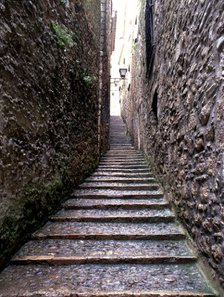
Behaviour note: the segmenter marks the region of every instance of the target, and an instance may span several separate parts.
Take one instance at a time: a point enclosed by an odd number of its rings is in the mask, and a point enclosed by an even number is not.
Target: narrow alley
[[[0,297],[224,297],[224,11],[223,0],[46,0],[0,0]]]
[[[144,296],[153,297],[157,296],[206,297],[216,296],[208,285],[196,264],[197,259],[188,248],[186,235],[177,221],[141,153],[135,150],[125,134],[125,127],[120,117],[111,117],[111,148],[102,158],[96,171],[72,193],[72,198],[65,202],[62,210],[56,213],[45,226],[33,234],[32,240],[23,246],[11,261],[11,265],[0,274],[0,297],[19,296],[111,296],[115,297]]]

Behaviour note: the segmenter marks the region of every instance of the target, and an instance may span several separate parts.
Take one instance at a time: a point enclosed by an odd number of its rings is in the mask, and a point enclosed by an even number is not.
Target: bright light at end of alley
[[[130,0],[113,0],[113,10],[117,12],[117,19],[116,34],[115,49],[112,55],[111,60],[111,105],[110,109],[111,111],[111,115],[120,115],[120,108],[121,100],[120,95],[121,85],[125,82],[119,79],[120,76],[119,71],[120,68],[126,68],[130,70],[132,45],[133,43],[135,28],[135,20],[138,16],[138,0],[132,0],[130,6]],[[128,86],[130,78],[130,72],[128,72],[126,77],[125,86]]]

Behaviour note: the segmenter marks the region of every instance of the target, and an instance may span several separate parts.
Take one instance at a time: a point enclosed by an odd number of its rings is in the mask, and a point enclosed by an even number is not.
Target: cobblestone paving
[[[124,128],[120,119],[116,117],[111,119],[111,149],[102,159],[96,172],[83,183],[78,190],[74,190],[71,198],[63,204],[63,208],[52,217],[47,224],[33,234],[33,239],[25,244],[12,259],[11,264],[0,275],[0,297],[20,296],[83,297],[137,297],[189,297],[216,296],[196,265],[197,260],[188,247],[185,234],[171,210],[152,174],[147,167],[142,154],[134,150],[124,132]]]

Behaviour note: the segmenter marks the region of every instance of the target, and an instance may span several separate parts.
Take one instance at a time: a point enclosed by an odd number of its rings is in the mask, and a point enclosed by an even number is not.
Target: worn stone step
[[[169,204],[162,198],[162,199],[139,200],[133,199],[93,199],[95,198],[89,199],[80,199],[76,198],[74,199],[70,199],[66,201],[62,206],[66,209],[87,208],[92,208],[107,209],[108,207],[116,209],[121,206],[124,209],[131,209],[136,208],[141,209],[139,208],[148,209],[161,209],[168,208]]]
[[[111,135],[109,139],[110,139],[110,144],[112,145],[116,144],[120,144],[122,145],[129,144],[130,146],[130,143],[129,139],[125,138],[125,136],[124,135],[120,135],[117,133],[118,134]]]
[[[42,256],[30,256],[16,257],[12,259],[11,264],[18,265],[39,264],[58,265],[62,266],[63,265],[69,265],[92,264],[134,264],[160,264],[171,263],[182,264],[195,263],[197,260],[197,258],[193,256],[177,256],[171,257],[173,256],[142,256],[144,257],[134,255],[130,256],[110,256],[104,255],[89,257],[83,257],[71,256],[67,257],[63,256],[59,257],[50,256],[46,256],[40,255]]]
[[[124,143],[121,143],[121,146],[129,146],[133,148],[134,148],[134,147],[126,137],[125,136],[118,139],[122,140],[120,141],[124,141]],[[111,136],[110,139],[112,138],[116,140],[117,140],[117,135],[113,135],[115,136]],[[113,146],[114,146],[114,145],[110,143],[110,147]]]
[[[98,296],[98,294],[105,296],[117,296],[123,296],[120,294],[130,294],[130,296],[146,296],[142,294],[148,294],[148,296],[167,296],[167,291],[170,292],[168,296],[187,296],[184,292],[187,292],[188,296],[203,296],[215,296],[194,264],[161,264],[157,265],[153,264],[123,264],[101,265],[83,264],[81,265],[58,266],[36,265],[25,265],[10,266],[4,270],[0,277],[0,290],[1,297],[18,296],[64,296]]]
[[[107,152],[122,151],[127,151],[136,153],[141,154],[140,152],[137,152],[133,146],[129,144],[130,145],[113,144],[114,145],[110,145],[110,150]]]
[[[90,222],[48,222],[44,227],[33,234],[33,239],[54,238],[81,239],[111,239],[116,240],[120,239],[133,240],[141,239],[150,240],[175,240],[184,239],[185,235],[180,227],[175,223],[126,223],[116,222],[112,223]]]
[[[127,149],[129,147],[134,148],[133,142],[132,144],[130,141],[130,139],[123,137],[117,137],[117,135],[112,135],[110,138],[110,149],[115,146],[117,147],[121,146],[125,147],[126,145]]]
[[[127,141],[130,145],[130,142],[129,137],[128,139],[124,133],[121,132],[123,131],[115,131],[117,132],[113,132],[112,135],[111,133],[109,139],[112,140],[112,139],[120,141],[124,141],[126,143]]]
[[[124,148],[126,147],[116,146],[112,146],[109,151],[107,151],[105,155],[109,155],[117,153],[115,152],[122,154],[122,153],[125,154],[139,156],[143,157],[143,154],[140,152],[136,151],[134,147]]]
[[[99,162],[99,166],[134,166],[143,165],[148,166],[148,165],[145,161],[141,161],[125,160],[113,160],[110,159],[106,160],[102,160]]]
[[[125,201],[131,199],[135,199],[136,201],[141,200],[149,201],[153,202],[155,200],[160,201],[164,201],[164,199],[163,195],[159,195],[156,193],[150,196],[148,195],[135,194],[129,195],[117,195],[101,193],[92,195],[91,194],[77,194],[77,190],[75,194],[74,192],[71,196],[72,198],[70,199],[79,199],[98,200],[107,199],[113,201],[117,200],[118,199]]]
[[[128,145],[133,147],[133,145],[131,145],[129,139],[126,138],[122,136],[123,137],[119,137],[118,135],[113,135],[109,138],[110,142],[110,146],[119,145],[123,145],[121,146],[127,145],[128,147]]]
[[[122,240],[81,240],[59,239],[46,239],[44,240],[34,240],[27,243],[19,250],[13,259],[30,256],[38,256],[61,257],[83,257],[90,258],[107,256],[108,257],[130,258],[132,256],[137,256],[142,258],[147,257],[165,257],[169,256],[173,259],[175,257],[193,257],[187,246],[185,241],[175,241],[169,240],[164,241],[159,241],[147,240],[149,241],[133,240],[126,241]]]
[[[114,168],[108,167],[105,167],[101,168],[97,168],[95,172],[97,173],[102,172],[115,172],[120,174],[121,173],[148,173],[149,171],[149,169],[147,168]]]
[[[126,183],[156,183],[156,182],[155,178],[143,178],[133,177],[123,177],[109,176],[105,177],[99,176],[91,176],[84,181],[89,182],[93,182],[91,183],[98,182],[102,182],[106,183],[110,182],[121,183],[119,182]]]
[[[163,192],[160,190],[151,190],[153,191],[147,190],[120,190],[102,189],[78,189],[80,190],[75,190],[72,195],[72,196],[79,197],[86,197],[90,196],[93,197],[95,196],[107,198],[111,197],[112,198],[116,197],[118,198],[122,197],[124,198],[126,197],[140,199],[144,197],[149,199],[152,198],[159,198],[163,197]]]
[[[124,151],[117,152],[113,152],[113,154],[110,150],[110,154],[108,151],[107,154],[101,157],[100,161],[115,161],[132,162],[142,162],[146,163],[145,157],[140,154],[124,152],[126,153],[122,152]]]
[[[99,164],[120,164],[121,162],[122,166],[124,164],[128,164],[135,165],[142,164],[147,165],[147,162],[142,158],[137,158],[139,159],[134,158],[126,159],[119,158],[113,159],[115,158],[106,157],[108,158],[103,158],[102,160],[102,157]]]
[[[137,165],[135,165],[131,164],[133,165],[126,164],[122,165],[116,164],[111,164],[103,165],[99,164],[97,168],[98,170],[101,169],[117,169],[121,170],[126,169],[132,169],[130,170],[135,169],[137,170],[142,169],[149,170],[149,168],[147,164]]]
[[[103,161],[109,161],[107,160],[114,161],[120,161],[124,162],[128,161],[127,162],[131,161],[136,162],[141,161],[139,162],[144,161],[145,161],[144,157],[142,155],[128,156],[125,155],[121,156],[116,156],[118,155],[112,156],[108,155],[104,155],[101,159]]]
[[[130,144],[130,140],[124,137],[125,136],[119,136],[118,134],[116,135],[111,135],[110,139],[109,137],[110,141],[110,147],[112,146],[119,145],[123,145],[121,146],[128,145],[134,147],[132,146],[134,145]]]
[[[123,130],[124,128],[124,126],[121,130],[113,131],[110,133],[110,138],[116,137],[117,138],[122,140],[126,140],[129,141],[130,144],[129,138],[127,137]]]
[[[127,160],[127,159],[118,158],[118,157],[115,158],[109,157],[105,158],[101,158],[100,160],[100,163],[115,163],[130,164],[128,163],[133,164],[147,164],[147,162],[143,159],[145,158],[140,158],[140,157],[138,158],[134,157],[136,158],[131,158]]]
[[[103,159],[118,160],[125,160],[123,161],[128,160],[126,161],[130,160],[134,160],[138,159],[142,160],[144,158],[141,154],[131,153],[129,152],[128,154],[127,152],[123,153],[123,151],[118,152],[118,151],[116,152],[110,152],[109,154],[109,152],[104,155]]]
[[[107,152],[104,156],[104,157],[108,157],[115,158],[115,157],[120,158],[125,158],[123,157],[130,158],[140,158],[145,157],[142,154],[137,152],[133,149],[134,150],[128,149],[130,150],[120,149],[121,150],[115,149],[117,150],[113,149],[115,150],[111,150]]]
[[[110,132],[109,136],[111,137],[115,137],[115,136],[119,138],[117,139],[122,139],[129,140],[129,138],[125,133],[125,127],[123,126],[121,127],[120,127],[114,131],[115,130],[111,131]]]
[[[109,171],[95,171],[92,175],[92,177],[99,176],[108,176],[113,177],[111,176],[118,177],[127,177],[125,178],[133,177],[142,178],[140,177],[147,178],[154,178],[153,174],[149,172],[139,172],[135,173],[131,172],[125,172],[117,171],[113,172]]]
[[[123,145],[129,144],[129,145],[133,146],[130,142],[130,140],[126,137],[124,136],[126,135],[122,135],[118,133],[112,135],[111,134],[109,139],[110,141],[110,145],[114,145],[118,144]]]
[[[137,153],[134,149],[127,149],[122,148],[118,149],[112,149],[105,154],[106,157],[125,157],[123,156],[135,158],[138,157],[143,157],[141,153]]]
[[[123,148],[123,149],[128,150],[133,150],[134,148],[135,147],[131,146],[130,145],[128,142],[124,143],[124,141],[119,141],[121,142],[117,141],[113,140],[114,141],[110,141],[110,150],[114,151],[112,150],[116,149],[115,150]]]
[[[127,149],[131,148],[131,149],[135,150],[134,146],[132,144],[128,143],[117,143],[119,144],[114,143],[110,143],[110,150],[114,149],[112,148],[118,149],[123,148]]]
[[[104,189],[123,190],[132,190],[130,189],[137,190],[157,190],[159,189],[159,185],[156,183],[146,183],[148,184],[140,183],[128,183],[102,182],[84,182],[78,187],[81,189]]]
[[[62,210],[53,216],[50,217],[50,220],[54,222],[73,222],[77,221],[82,222],[80,221],[87,222],[122,222],[149,222],[153,223],[160,222],[172,222],[175,220],[175,216],[171,212],[169,209],[157,210],[159,209],[150,209],[146,210],[140,209],[124,209],[121,208],[117,209],[90,209],[68,210]]]

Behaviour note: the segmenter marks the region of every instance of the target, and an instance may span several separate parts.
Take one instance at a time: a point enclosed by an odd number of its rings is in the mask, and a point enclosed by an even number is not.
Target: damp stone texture
[[[175,205],[177,213],[196,243],[200,253],[205,261],[213,268],[220,282],[224,286],[224,188],[224,6],[223,1],[212,1],[206,0],[194,1],[184,0],[178,1],[168,0],[164,1],[160,0],[152,2],[152,16],[146,10],[145,1],[141,1],[142,5],[141,13],[138,19],[139,31],[138,38],[134,44],[132,55],[132,69],[134,73],[130,91],[127,90],[123,105],[130,108],[123,109],[122,113],[135,145],[141,147],[164,186],[168,198]],[[151,48],[146,49],[147,39]],[[148,18],[153,17],[152,23]]]
[[[0,53],[0,86],[1,91],[0,104],[0,198],[0,235],[1,239],[0,251],[1,257],[0,266],[4,265],[9,257],[23,240],[55,209],[74,185],[78,184],[85,176],[94,170],[99,159],[98,119],[99,107],[99,82],[101,4],[98,0],[79,1],[75,0],[23,0],[19,1],[9,0],[0,0]]]

